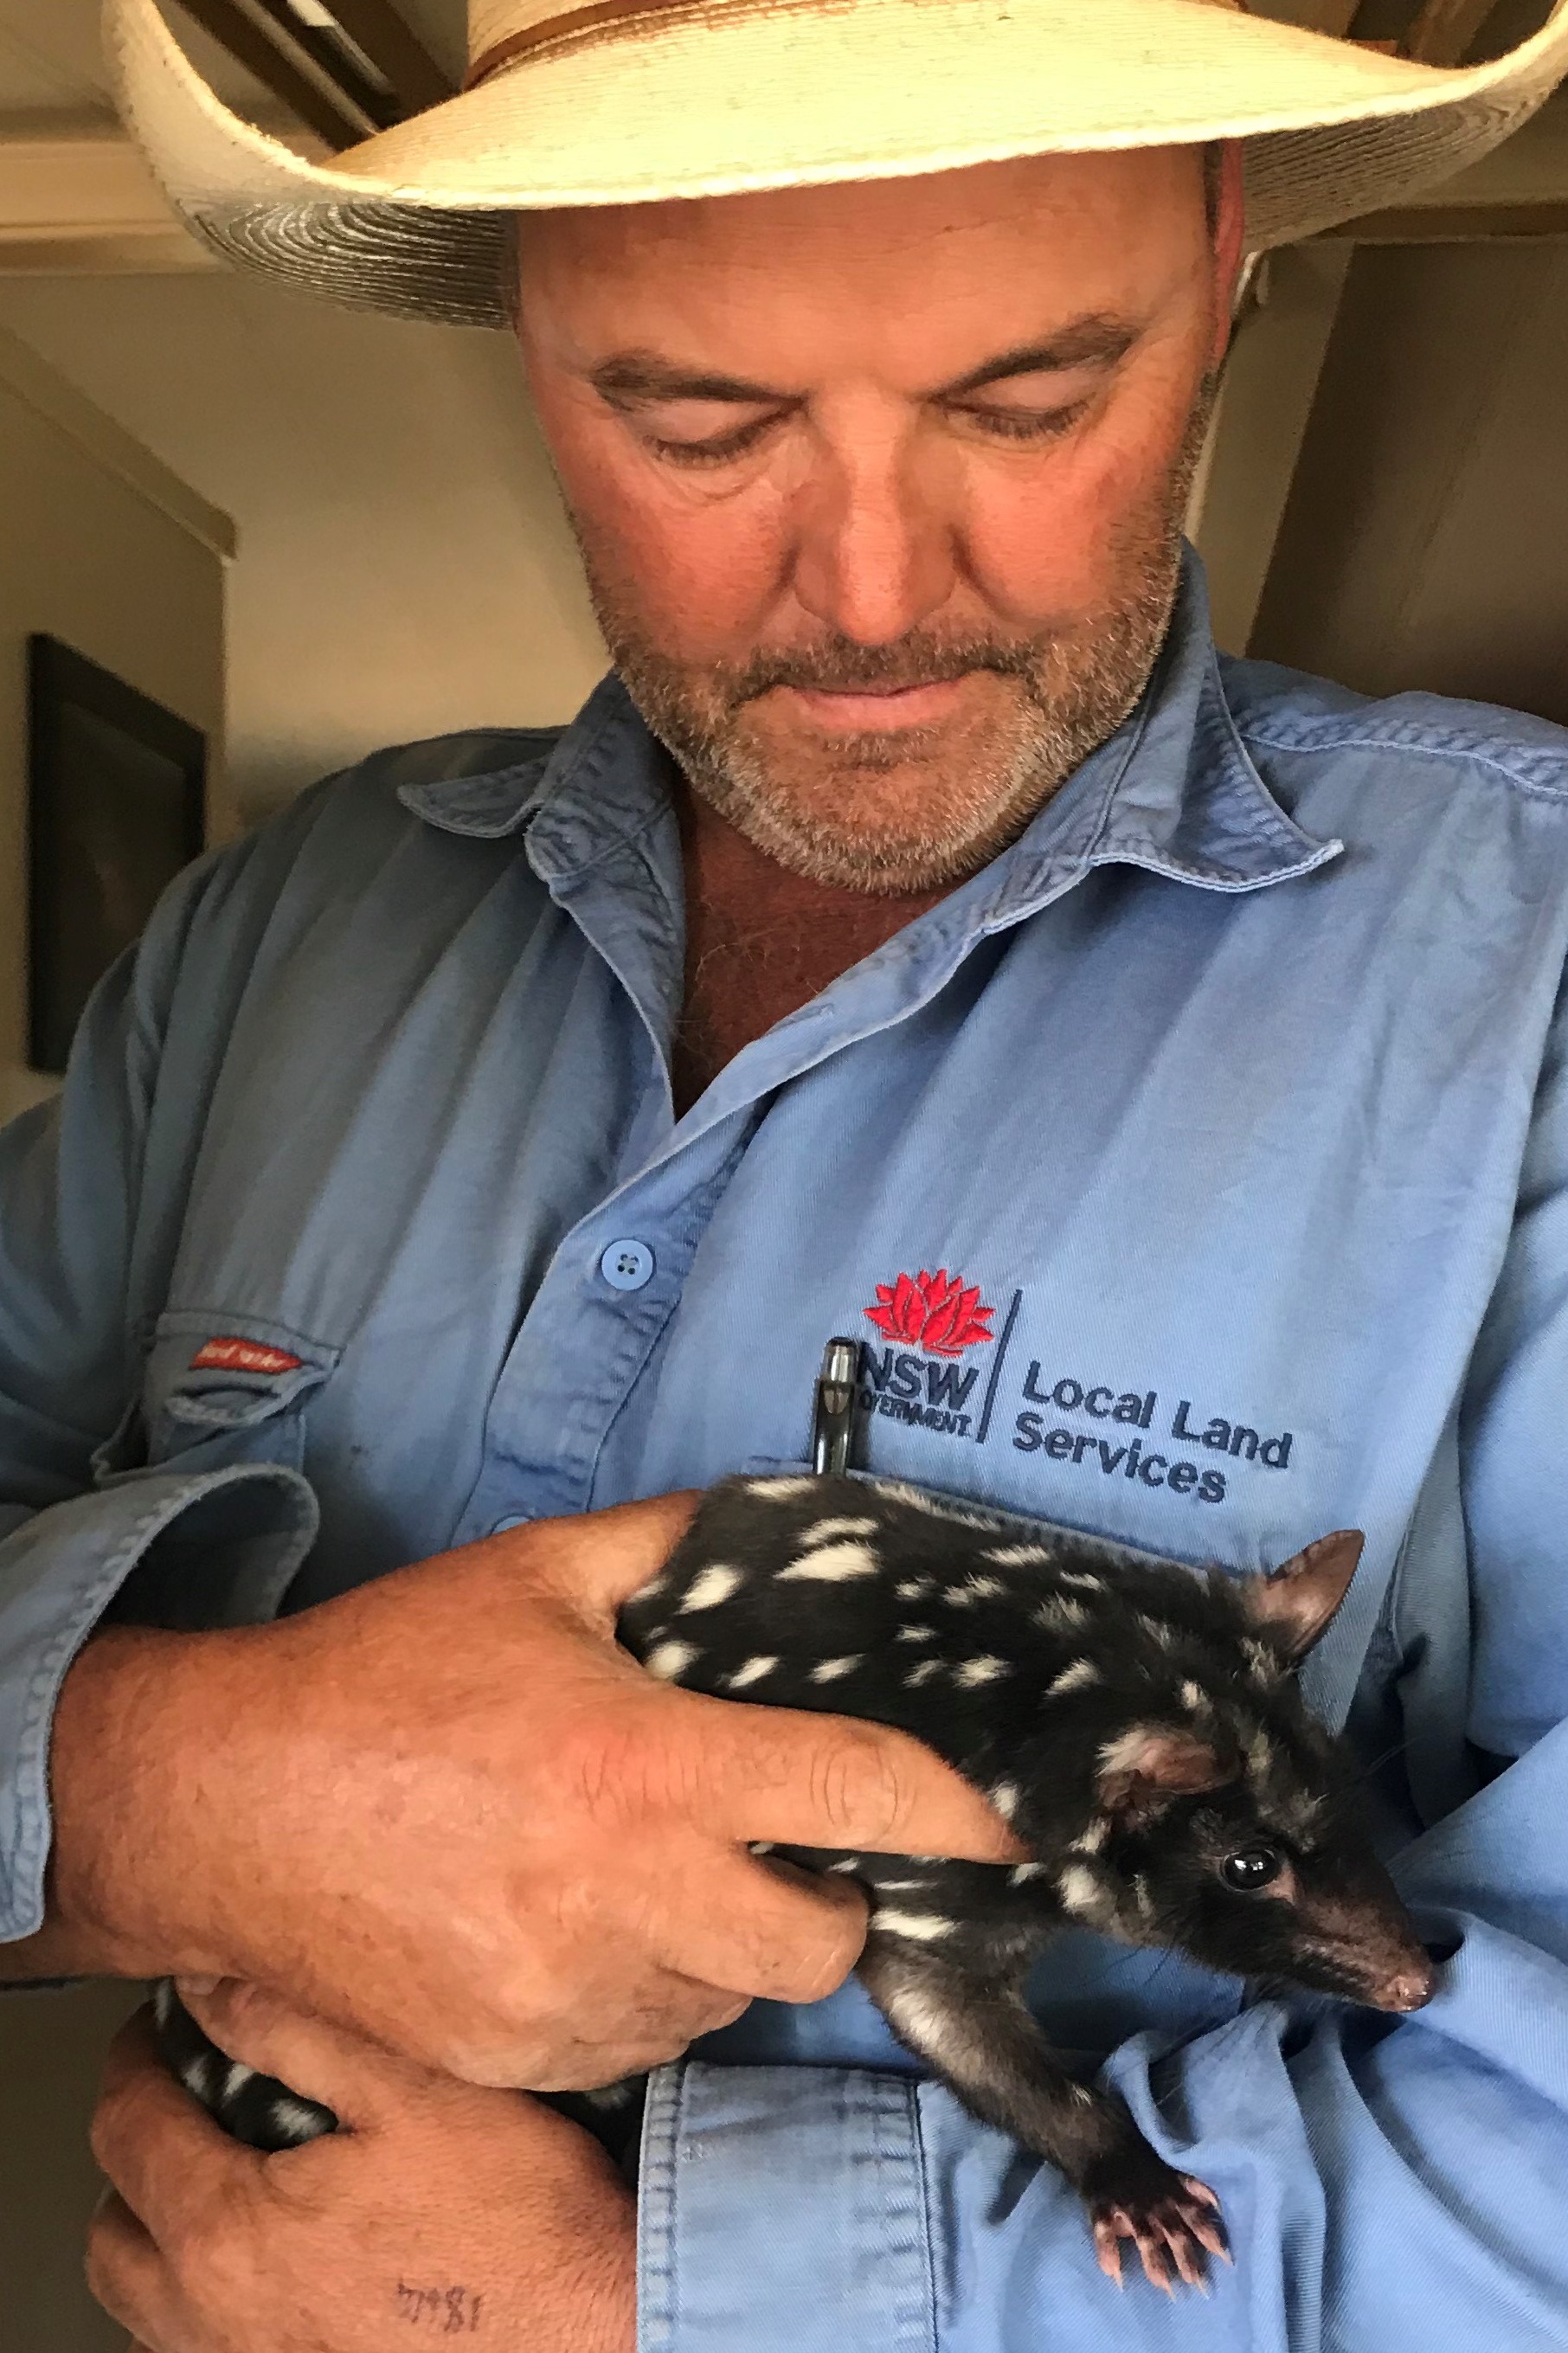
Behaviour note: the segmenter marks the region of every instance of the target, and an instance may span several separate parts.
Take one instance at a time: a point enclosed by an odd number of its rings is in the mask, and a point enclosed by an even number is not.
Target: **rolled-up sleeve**
[[[226,1623],[270,1616],[313,1538],[318,1514],[308,1482],[283,1464],[236,1464],[198,1472],[142,1468],[132,1431],[145,1327],[142,1302],[153,1299],[179,1225],[182,1165],[197,1147],[200,1117],[162,1123],[176,1139],[150,1168],[148,1145],[160,1088],[164,1030],[192,913],[215,867],[207,860],[175,884],[140,947],[117,963],[94,995],[78,1034],[63,1093],[0,1131],[0,1942],[29,1936],[41,1925],[50,1832],[47,1763],[55,1701],[71,1660],[135,1575],[150,1617],[167,1618],[158,1600],[184,1594],[191,1622]]]

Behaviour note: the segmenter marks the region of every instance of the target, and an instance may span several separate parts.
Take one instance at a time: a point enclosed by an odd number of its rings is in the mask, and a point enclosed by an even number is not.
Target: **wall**
[[[126,2336],[89,2296],[83,2275],[82,2252],[87,2224],[102,2186],[87,2148],[87,2126],[108,2041],[139,1997],[124,1986],[98,1984],[64,1991],[8,1993],[0,1997],[0,2341],[7,2353],[125,2353]]]
[[[330,308],[225,272],[159,279],[0,280],[0,322],[11,325],[239,526],[240,555],[230,580],[229,772],[245,813],[257,816],[315,776],[375,745],[474,724],[547,723],[570,716],[605,666],[564,512],[529,410],[511,340],[503,334],[421,326]]]
[[[228,526],[25,350],[0,337],[0,1118],[53,1086],[24,1072],[26,908],[26,636],[37,628],[60,637],[207,732],[221,754],[223,693],[223,545]],[[65,1993],[0,1997],[0,2343],[12,2353],[120,2353],[125,2339],[89,2299],[81,2274],[81,2239],[99,2188],[86,2145],[87,2119],[106,2041],[134,1997],[123,1987],[95,1986]],[[233,821],[219,786],[209,812],[209,829],[221,834]]]
[[[33,630],[56,635],[206,732],[221,762],[224,684],[222,542],[228,527],[10,338],[0,339],[0,512],[5,519],[0,554],[0,1119],[48,1089],[25,1073],[26,751],[26,640]],[[230,820],[218,786],[208,828],[219,834]]]
[[[1568,723],[1568,243],[1545,242],[1363,251],[1352,266],[1250,649],[1380,695],[1413,686],[1504,703]]]

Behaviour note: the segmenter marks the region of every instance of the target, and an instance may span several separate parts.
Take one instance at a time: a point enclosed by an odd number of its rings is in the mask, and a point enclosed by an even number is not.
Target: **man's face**
[[[1187,492],[1225,328],[1241,225],[1234,170],[1212,231],[1195,150],[1033,158],[924,177],[526,216],[521,233],[521,337],[530,385],[577,531],[599,619],[627,690],[698,792],[770,856],[813,879],[874,892],[926,890],[974,871],[1017,833],[1046,797],[1126,716],[1144,685],[1170,616]]]

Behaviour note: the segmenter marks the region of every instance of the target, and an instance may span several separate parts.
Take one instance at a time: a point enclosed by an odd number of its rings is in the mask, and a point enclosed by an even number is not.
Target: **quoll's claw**
[[[1166,2293],[1173,2295],[1178,2280],[1206,2294],[1206,2255],[1230,2263],[1216,2195],[1203,2181],[1161,2168],[1168,2179],[1151,2194],[1098,2199],[1089,2209],[1097,2257],[1101,2271],[1120,2287],[1124,2286],[1121,2242],[1134,2242],[1147,2279]]]

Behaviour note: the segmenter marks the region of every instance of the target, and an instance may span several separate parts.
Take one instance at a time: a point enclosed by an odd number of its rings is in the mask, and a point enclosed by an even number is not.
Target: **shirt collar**
[[[1274,798],[1243,745],[1228,706],[1213,639],[1202,563],[1189,547],[1170,630],[1149,683],[1133,713],[1039,812],[1015,844],[963,891],[977,929],[998,930],[1060,892],[1066,873],[1114,863],[1129,863],[1186,884],[1229,892],[1250,891],[1310,872],[1342,853],[1342,841],[1317,839],[1300,828]],[[494,840],[528,830],[531,859],[547,880],[558,881],[645,832],[668,809],[668,758],[611,673],[553,744],[505,768],[403,786],[398,797],[412,812],[443,831]]]

